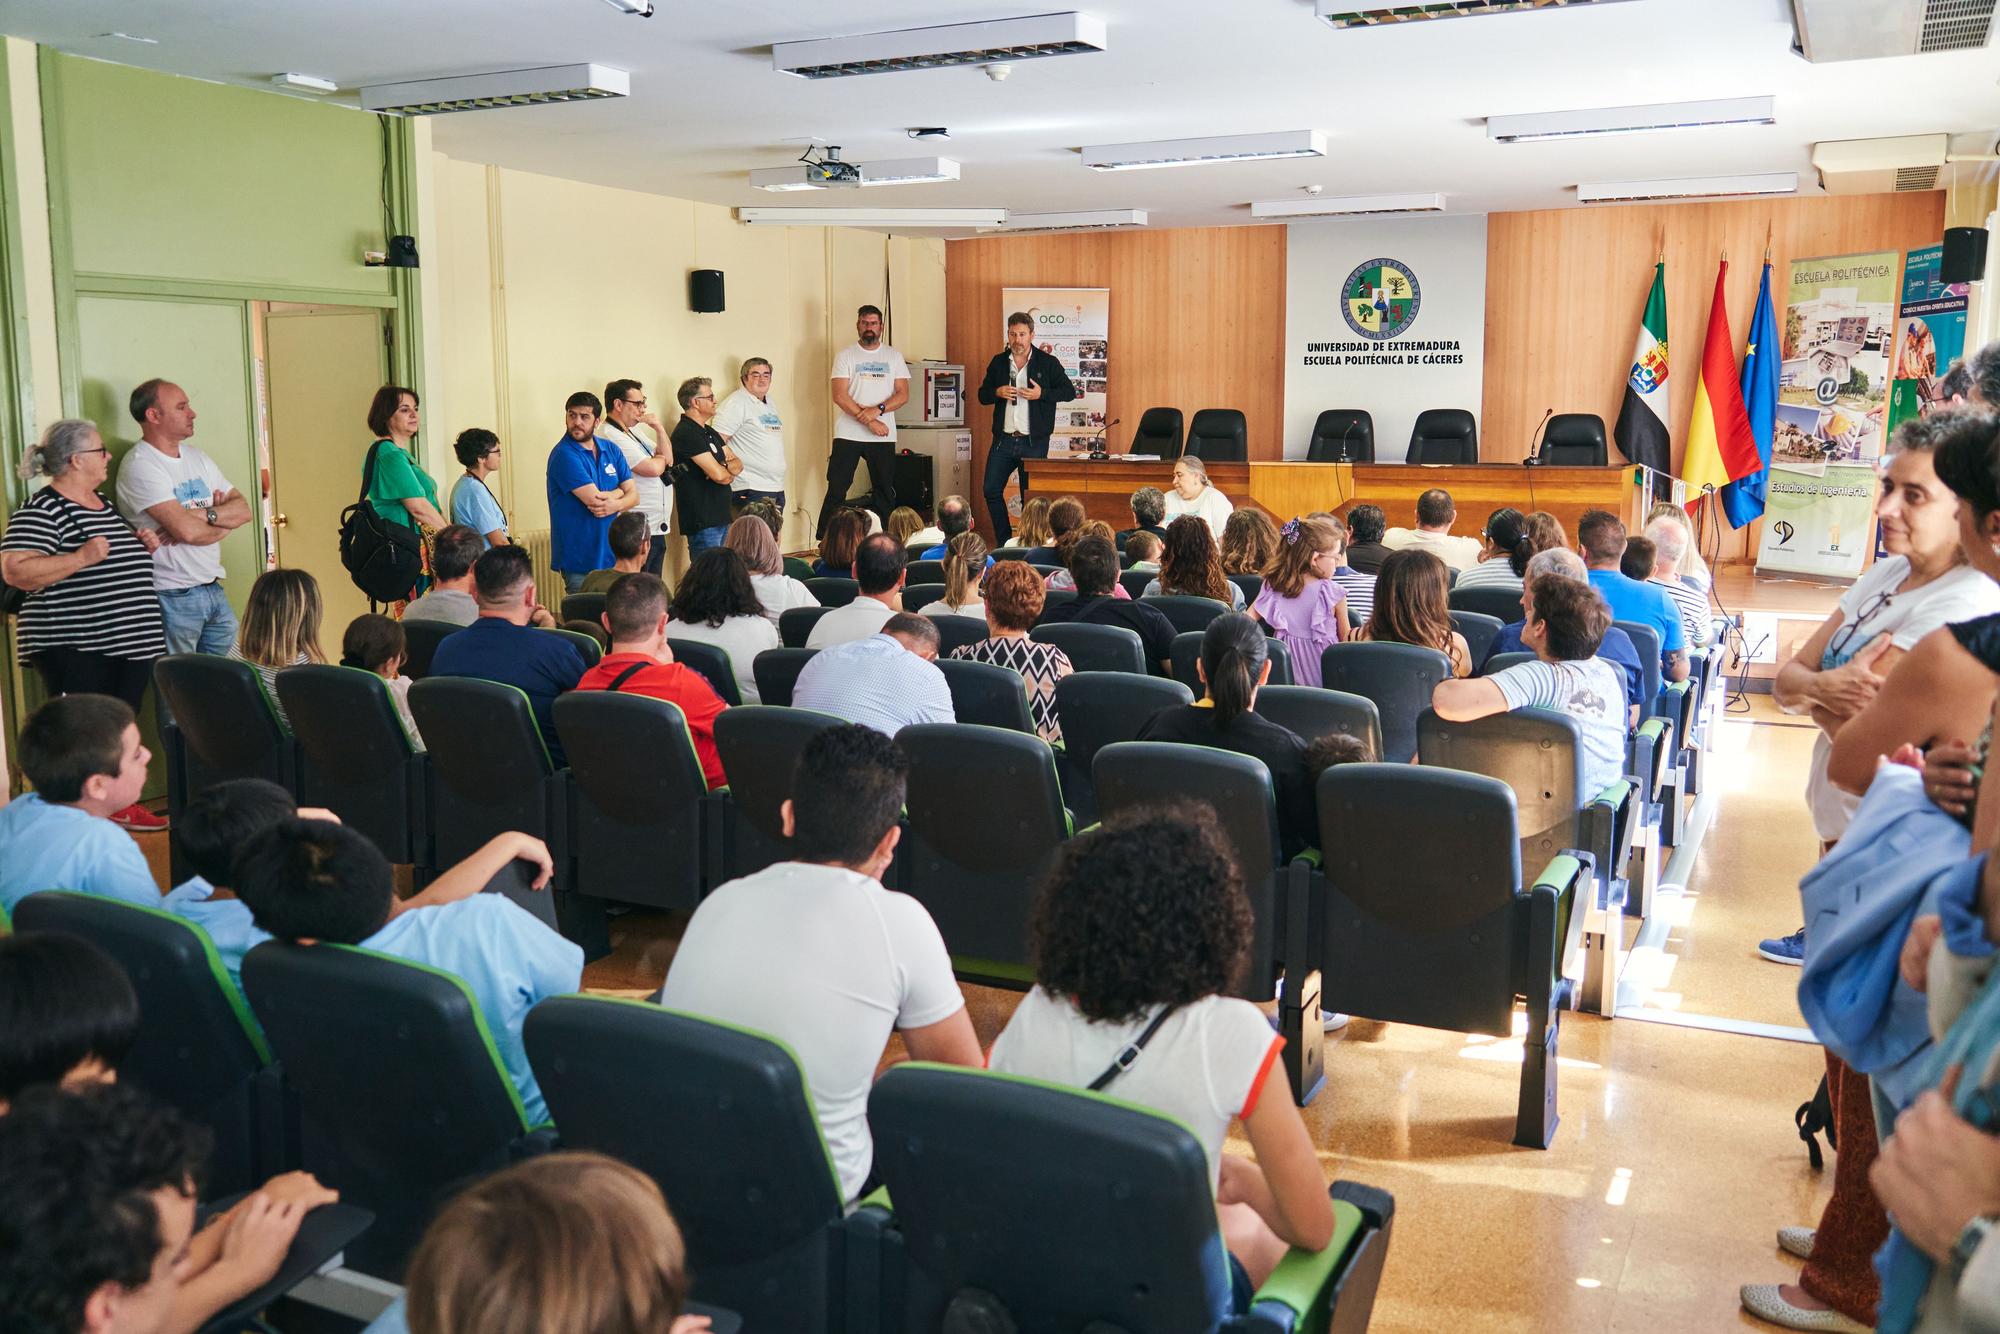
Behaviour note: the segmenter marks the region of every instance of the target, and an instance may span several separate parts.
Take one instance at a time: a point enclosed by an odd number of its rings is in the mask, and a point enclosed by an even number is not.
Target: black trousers
[[[876,438],[866,441],[834,439],[829,459],[826,494],[818,517],[816,534],[823,536],[833,513],[843,506],[845,497],[854,477],[857,462],[866,461],[870,474],[872,507],[885,524],[896,500],[893,472],[896,445],[893,439]]]
[[[123,658],[65,647],[40,650],[33,659],[33,664],[42,678],[48,695],[95,693],[122,699],[137,713],[150,683],[153,660]]]

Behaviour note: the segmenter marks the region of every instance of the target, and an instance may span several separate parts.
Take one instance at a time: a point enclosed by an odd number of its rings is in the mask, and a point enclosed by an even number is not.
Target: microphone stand
[[[1348,440],[1357,422],[1351,419],[1343,431],[1340,443],[1340,451],[1336,463],[1348,463],[1352,462],[1348,454]]]
[[[1104,425],[1094,440],[1090,441],[1090,448],[1087,454],[1088,458],[1094,460],[1108,459],[1110,457],[1107,448],[1109,430],[1120,423],[1123,419],[1115,419]]]
[[[1545,411],[1544,417],[1538,425],[1534,434],[1535,442],[1528,457],[1523,461],[1523,466],[1544,466],[1544,457],[1547,447],[1545,429],[1553,414],[1553,407]]]

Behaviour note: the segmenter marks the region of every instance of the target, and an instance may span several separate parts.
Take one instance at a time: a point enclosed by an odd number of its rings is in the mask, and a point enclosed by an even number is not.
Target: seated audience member
[[[982,576],[995,563],[990,559],[984,539],[974,532],[963,532],[952,537],[944,549],[945,595],[920,609],[925,615],[953,615],[978,618],[984,615],[982,596]]]
[[[1087,517],[1084,505],[1078,497],[1066,495],[1055,500],[1048,508],[1048,538],[1047,543],[1028,549],[1026,559],[1030,564],[1062,565],[1057,548],[1064,536],[1083,525]]]
[[[1053,546],[1054,537],[1048,520],[1052,502],[1045,496],[1037,496],[1027,500],[1022,506],[1012,534],[1002,546],[1012,548],[1024,548],[1031,551],[1035,548]]]
[[[1681,570],[1688,553],[1688,531],[1683,523],[1669,517],[1648,521],[1643,539],[1635,539],[1632,546],[1643,540],[1651,544],[1653,552],[1652,571],[1645,577],[1662,588],[1679,612],[1685,637],[1693,648],[1707,648],[1714,640],[1714,628],[1706,592],[1681,579]]]
[[[1232,751],[1257,759],[1269,770],[1279,819],[1282,855],[1287,861],[1312,844],[1316,834],[1314,796],[1305,767],[1306,743],[1296,733],[1252,711],[1258,690],[1269,680],[1270,666],[1267,636],[1253,617],[1233,613],[1215,618],[1203,634],[1198,672],[1207,693],[1193,704],[1168,706],[1141,726],[1135,740],[1187,743]]]
[[[10,913],[27,894],[50,889],[71,889],[157,909],[161,892],[136,841],[108,817],[138,801],[145,784],[150,753],[143,743],[131,708],[116,698],[92,694],[72,694],[47,701],[28,718],[19,736],[18,761],[33,789],[0,808],[0,909]]]
[[[1372,749],[1365,740],[1344,732],[1336,732],[1323,735],[1307,743],[1304,757],[1309,782],[1315,789],[1319,778],[1326,770],[1341,764],[1373,762],[1375,758]]]
[[[1209,479],[1204,461],[1193,455],[1184,455],[1173,463],[1172,489],[1166,496],[1165,518],[1168,523],[1185,514],[1192,514],[1204,520],[1210,528],[1212,536],[1219,540],[1229,515],[1233,510],[1233,504]]]
[[[1122,553],[1126,560],[1126,570],[1133,572],[1158,573],[1164,550],[1164,543],[1159,535],[1149,532],[1135,532],[1127,541]]]
[[[747,704],[759,703],[753,668],[756,654],[781,645],[776,625],[766,617],[744,559],[733,549],[725,545],[706,550],[696,556],[669,604],[668,637],[712,644],[728,654],[741,699]]]
[[[1275,556],[1278,543],[1278,532],[1271,519],[1261,510],[1242,508],[1233,511],[1226,522],[1220,542],[1220,558],[1225,574],[1262,575]]]
[[[1350,531],[1344,521],[1329,513],[1320,512],[1306,516],[1330,524],[1337,540],[1336,567],[1330,579],[1342,589],[1347,604],[1345,615],[1351,624],[1358,626],[1372,615],[1377,574],[1360,572],[1349,564],[1349,545]]]
[[[1528,530],[1528,520],[1518,509],[1504,507],[1491,512],[1482,533],[1482,543],[1477,564],[1460,574],[1452,588],[1496,587],[1519,590],[1527,561],[1534,551],[1533,542]]]
[[[912,536],[912,545],[929,541],[922,552],[921,559],[943,559],[951,542],[960,535],[972,531],[973,516],[970,503],[964,496],[952,495],[944,498],[938,505],[936,526],[922,530]]]
[[[229,648],[228,657],[249,663],[258,673],[266,697],[280,722],[289,730],[289,721],[275,688],[276,673],[287,667],[326,662],[318,641],[322,615],[322,601],[316,579],[304,569],[281,568],[264,571],[252,585],[237,641]]]
[[[1643,583],[1650,580],[1655,562],[1655,548],[1650,539],[1643,537],[1629,537],[1617,567],[1627,577]]]
[[[1267,626],[1287,647],[1295,683],[1316,686],[1322,683],[1321,658],[1325,648],[1348,637],[1343,586],[1331,578],[1339,563],[1340,543],[1336,521],[1311,515],[1290,520],[1280,529],[1280,546],[1249,613]]]
[[[1469,676],[1473,668],[1465,638],[1452,627],[1447,600],[1448,582],[1444,562],[1426,550],[1393,551],[1377,578],[1376,600],[1370,617],[1355,634],[1359,641],[1406,643],[1437,650],[1449,657],[1453,677]]]
[[[778,506],[769,500],[760,498],[752,501],[742,507],[739,517],[754,517],[764,523],[770,531],[774,542],[782,549],[783,535],[783,516]],[[784,556],[782,572],[787,576],[801,581],[814,576],[811,564],[803,559],[791,556]]]
[[[781,811],[793,859],[725,884],[704,897],[688,924],[658,999],[664,1007],[771,1035],[796,1052],[845,1198],[852,1202],[868,1192],[873,1154],[866,1117],[866,1099],[891,1031],[901,1031],[910,1057],[977,1068],[984,1060],[937,926],[917,901],[880,884],[899,839],[909,762],[893,741],[868,726],[845,726],[821,731],[805,746]]]
[[[1099,520],[1086,520],[1057,541],[1054,548],[1060,568],[1047,576],[1045,586],[1052,591],[1075,591],[1074,577],[1068,567],[1077,544],[1086,537],[1097,537],[1116,541],[1109,524]],[[1129,600],[1130,596],[1121,581],[1114,585],[1112,596]]]
[[[474,587],[473,565],[489,544],[479,533],[468,527],[454,524],[438,531],[432,539],[432,584],[428,591],[408,604],[401,619],[438,621],[463,626],[470,626],[480,615]],[[544,626],[554,625],[553,616],[539,606],[533,624]]]
[[[1154,675],[1170,675],[1172,642],[1176,632],[1172,623],[1157,609],[1140,601],[1116,598],[1119,572],[1117,555],[1111,539],[1094,535],[1077,542],[1069,567],[1076,584],[1076,598],[1044,608],[1037,624],[1076,623],[1114,625],[1138,632],[1149,668]]]
[[[1233,996],[1245,968],[1255,925],[1239,870],[1208,808],[1193,805],[1127,812],[1064,844],[1036,902],[1030,927],[1037,985],[1021,1002],[990,1052],[992,1070],[1083,1088],[1112,1071],[1105,1095],[1166,1113],[1194,1134],[1207,1156],[1230,1273],[1212,1275],[1216,1304],[1188,1327],[1208,1327],[1247,1308],[1249,1297],[1291,1246],[1318,1251],[1333,1240],[1334,1218],[1317,1152],[1275,1060],[1282,1042],[1257,1006]],[[1227,1131],[1239,1118],[1255,1157],[1224,1152]],[[1134,1059],[1124,1054],[1150,1028],[1152,1037]],[[1139,922],[1174,923],[1177,930],[1133,930]]]
[[[77,936],[55,930],[0,936],[0,1118],[26,1090],[42,1085],[74,1090],[116,1081],[116,1070],[135,1042],[140,1024],[139,1002],[126,971],[96,944]]]
[[[1530,557],[1543,551],[1555,548],[1567,548],[1569,543],[1566,530],[1558,517],[1546,511],[1535,511],[1526,516],[1525,529],[1528,540]]]
[[[1432,488],[1420,494],[1416,506],[1417,525],[1413,530],[1395,526],[1387,530],[1382,539],[1383,544],[1390,552],[1413,548],[1430,552],[1451,568],[1463,573],[1471,570],[1479,561],[1482,545],[1478,539],[1451,535],[1450,529],[1456,518],[1455,505],[1449,493],[1441,488]]]
[[[1128,545],[1131,538],[1141,533],[1147,533],[1164,541],[1166,534],[1165,520],[1166,508],[1166,495],[1157,487],[1141,486],[1132,493],[1129,503],[1134,522],[1133,527],[1117,532],[1114,539],[1122,550]]]
[[[1386,514],[1377,506],[1365,503],[1350,510],[1345,521],[1349,531],[1350,540],[1346,552],[1346,564],[1358,572],[1371,575],[1379,573],[1380,566],[1390,552],[1383,542],[1387,527]]]
[[[1685,680],[1689,672],[1686,640],[1679,609],[1662,588],[1630,578],[1619,569],[1628,537],[1623,523],[1608,511],[1594,509],[1586,511],[1579,521],[1578,542],[1588,568],[1588,579],[1609,606],[1613,620],[1631,622],[1653,628],[1660,639],[1662,673],[1667,682]]]
[[[614,517],[609,529],[608,540],[613,562],[612,567],[594,571],[585,576],[579,591],[586,593],[605,593],[624,574],[642,572],[651,553],[652,539],[648,529],[653,519],[637,510],[627,510]]]
[[[674,660],[668,644],[668,599],[664,583],[655,576],[639,573],[622,577],[607,593],[602,619],[610,639],[610,653],[583,674],[576,687],[580,691],[607,690],[655,698],[675,705],[681,711],[710,790],[727,785],[714,737],[714,721],[727,706],[704,675]]]
[[[1446,721],[1462,722],[1526,708],[1549,709],[1577,720],[1581,736],[1584,791],[1594,795],[1622,777],[1629,726],[1623,681],[1617,668],[1596,655],[1611,619],[1608,607],[1589,585],[1565,578],[1544,578],[1536,582],[1523,639],[1538,658],[1486,677],[1441,681],[1433,690],[1433,709]]]
[[[1206,524],[1193,515],[1182,515],[1170,525],[1164,548],[1159,576],[1143,587],[1143,597],[1165,594],[1203,597],[1221,602],[1238,612],[1245,609],[1245,600],[1241,589],[1225,575],[1214,538]]]
[[[543,998],[580,989],[583,951],[504,896],[480,891],[517,858],[537,864],[534,889],[545,889],[554,871],[547,847],[520,832],[502,834],[433,881],[417,899],[397,900],[389,863],[367,838],[332,821],[294,817],[269,826],[241,847],[234,865],[237,891],[259,928],[286,942],[356,945],[450,973],[465,982],[478,1002],[503,1063],[522,1100],[528,1125],[546,1123],[549,1113],[522,1046],[521,1025],[529,1009]],[[490,555],[517,548],[493,548]]]
[[[1695,534],[1685,509],[1667,500],[1655,502],[1647,517],[1648,526],[1661,519],[1672,520],[1682,533],[1684,554],[1677,568],[1677,578],[1705,597],[1709,594],[1713,581],[1712,574],[1699,552]]]
[[[997,564],[986,576],[986,598],[981,610],[989,628],[989,638],[952,650],[951,658],[995,664],[1016,671],[1026,683],[1031,715],[1039,735],[1053,745],[1061,742],[1060,722],[1055,708],[1055,684],[1075,670],[1062,648],[1033,640],[1028,634],[1043,611],[1047,590],[1025,562],[1010,561]]]
[[[794,686],[793,706],[824,713],[869,727],[892,738],[902,727],[918,723],[949,723],[957,721],[948,686],[935,661],[940,643],[936,621],[917,614],[897,611],[874,634],[818,651],[803,667]]]
[[[818,606],[817,600],[803,582],[787,573],[777,542],[770,529],[763,521],[746,513],[732,522],[724,536],[723,545],[739,555],[747,568],[752,588],[766,618],[776,628],[783,611],[793,608]]]
[[[551,712],[556,696],[573,688],[586,667],[581,653],[567,638],[532,626],[537,606],[531,559],[525,547],[512,545],[487,549],[474,564],[474,576],[481,616],[470,626],[441,640],[434,653],[429,676],[477,678],[517,688],[526,695],[553,763],[559,769],[567,763]]]
[[[241,990],[241,963],[249,950],[273,937],[255,925],[252,913],[233,890],[233,857],[237,850],[267,828],[302,814],[290,792],[265,779],[242,779],[216,784],[188,799],[172,833],[193,876],[166,895],[161,906],[201,928],[214,945],[232,982]],[[307,818],[336,820],[328,810],[308,809]]]
[[[820,539],[818,559],[810,566],[814,577],[852,578],[856,547],[867,534],[865,513],[860,510],[848,508],[836,511],[830,518],[825,532]]]
[[[907,549],[916,543],[918,536],[926,527],[926,521],[918,511],[909,506],[897,506],[891,512],[884,530],[889,536]]]
[[[1606,630],[1597,655],[1621,669],[1625,683],[1625,697],[1635,726],[1641,704],[1645,703],[1644,674],[1636,647],[1630,637],[1614,624]],[[1524,583],[1523,604],[1524,613],[1532,607],[1532,587],[1538,579],[1548,576],[1567,578],[1580,583],[1587,583],[1587,569],[1581,557],[1567,548],[1555,547],[1536,554],[1529,562]],[[1530,651],[1524,640],[1525,620],[1504,625],[1489,650],[1488,661],[1503,653]]]
[[[907,560],[905,549],[885,534],[875,534],[863,539],[855,551],[854,570],[859,589],[858,597],[845,606],[832,609],[816,621],[805,645],[810,648],[823,648],[876,635],[890,617],[901,611],[901,593],[906,578]]]
[[[412,681],[400,673],[407,656],[407,643],[404,630],[398,621],[377,613],[363,613],[350,623],[343,637],[341,665],[370,672],[382,678],[389,692],[400,722],[416,748],[423,749],[423,743],[408,706],[408,694]]]

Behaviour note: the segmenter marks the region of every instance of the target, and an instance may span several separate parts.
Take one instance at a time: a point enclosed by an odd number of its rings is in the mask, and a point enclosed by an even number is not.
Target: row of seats
[[[1129,447],[1131,454],[1156,454],[1168,460],[1186,454],[1211,462],[1247,461],[1247,430],[1243,413],[1234,409],[1206,409],[1196,412],[1183,440],[1181,411],[1173,408],[1150,408],[1142,415]],[[1431,409],[1420,412],[1413,426],[1405,461],[1416,464],[1467,464],[1479,462],[1476,419],[1464,409]],[[1318,414],[1308,443],[1308,462],[1376,462],[1376,444],[1372,414],[1361,409],[1329,409]],[[1604,419],[1593,414],[1557,414],[1547,424],[1540,462],[1555,466],[1605,466],[1608,454]]]

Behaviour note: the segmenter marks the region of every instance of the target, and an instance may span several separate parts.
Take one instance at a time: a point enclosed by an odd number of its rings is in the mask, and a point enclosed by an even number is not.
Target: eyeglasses
[[[628,398],[623,401],[628,405],[644,409],[647,405],[647,401],[644,397],[636,399]]]
[[[704,400],[713,401],[715,396],[711,393],[706,393],[693,396],[693,401],[702,401]]]
[[[1863,606],[1856,618],[1837,633],[1829,643],[1822,659],[1823,664],[1841,665],[1850,655],[1846,651],[1862,629],[1870,620],[1891,604],[1894,595],[1892,591],[1882,591]]]

